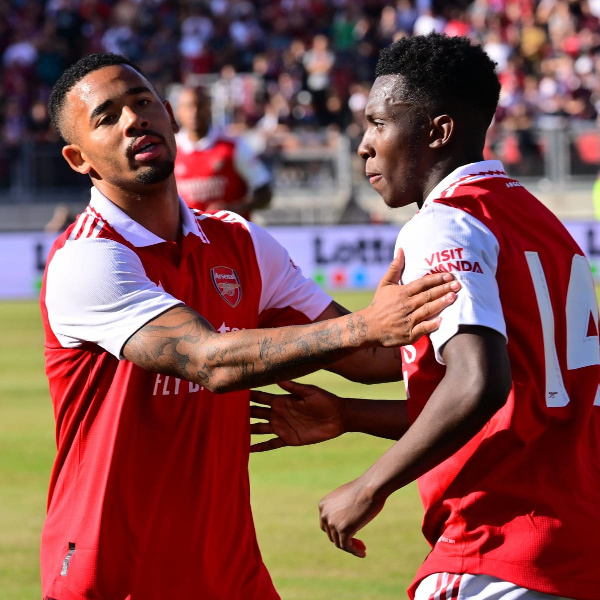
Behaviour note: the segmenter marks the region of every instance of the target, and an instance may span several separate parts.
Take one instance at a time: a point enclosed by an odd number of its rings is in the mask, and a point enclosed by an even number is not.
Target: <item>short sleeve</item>
[[[234,157],[234,164],[236,169],[252,190],[259,188],[270,182],[271,176],[268,170],[261,160],[256,155],[247,143],[239,137],[236,142]]]
[[[253,223],[248,222],[248,226],[255,246],[256,256],[262,279],[262,289],[259,307],[261,313],[269,309],[292,308],[304,314],[309,320],[314,321],[327,307],[332,301],[331,297],[327,294],[312,280],[304,277],[300,268],[294,264],[287,251],[265,230]]]
[[[497,331],[506,338],[506,329],[496,277],[499,249],[499,242],[489,228],[472,216],[457,208],[434,202],[420,212],[401,229],[396,246],[396,253],[401,246],[405,255],[405,268],[402,278],[402,283],[407,283],[427,274],[443,271],[451,272],[461,284],[456,302],[442,312],[441,327],[430,335],[437,361],[442,364],[441,349],[446,342],[457,333],[460,325],[475,325],[487,327]]]
[[[129,248],[112,240],[96,238],[70,241],[55,253],[48,267],[45,299],[50,325],[60,344],[66,348],[76,348],[87,342],[95,343],[118,358],[122,358],[121,350],[128,338],[149,321],[170,308],[179,305],[181,301],[168,294],[148,278],[139,257]]]

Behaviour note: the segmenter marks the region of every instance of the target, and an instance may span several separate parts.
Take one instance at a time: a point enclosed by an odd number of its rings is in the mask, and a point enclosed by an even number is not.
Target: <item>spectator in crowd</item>
[[[190,207],[206,211],[226,209],[233,211],[249,219],[252,211],[267,207],[272,197],[270,173],[243,139],[225,137],[215,128],[211,127],[211,98],[204,88],[185,86],[181,89],[177,102],[177,115],[181,130],[176,137],[178,151],[175,166],[175,174],[180,194]]]
[[[45,232],[50,233],[61,233],[67,229],[75,220],[75,215],[68,205],[61,203],[56,206],[51,218],[44,227]]]
[[[334,63],[335,57],[329,48],[329,41],[327,37],[323,35],[317,35],[313,39],[311,48],[304,55],[304,65],[307,76],[307,87],[313,98],[311,98],[319,125],[325,125],[327,109],[326,105],[327,95],[331,79],[331,73]]]
[[[370,0],[366,2],[300,2],[292,1],[252,2],[136,0],[48,0],[40,2],[10,2],[0,10],[0,53],[3,69],[0,78],[0,128],[7,119],[11,133],[14,129],[14,99],[26,116],[33,101],[45,100],[60,68],[91,52],[117,49],[147,68],[163,96],[170,84],[180,84],[195,76],[216,80],[234,72],[237,82],[247,77],[255,81],[252,85],[235,85],[231,91],[244,94],[241,108],[236,99],[224,112],[222,125],[253,128],[265,115],[277,138],[287,129],[289,144],[296,133],[301,141],[303,130],[334,124],[357,139],[350,106],[351,88],[370,82],[378,51],[397,37],[435,29],[450,35],[467,35],[491,51],[500,64],[499,77],[505,89],[502,105],[524,103],[523,94],[536,88],[541,101],[526,108],[533,128],[549,117],[561,116],[593,126],[600,112],[600,3],[596,0],[475,0],[471,3],[458,0]],[[500,108],[494,126],[501,136],[507,114]],[[268,69],[256,68],[256,57],[267,56]],[[280,87],[287,84],[282,74],[291,76],[294,91]]]

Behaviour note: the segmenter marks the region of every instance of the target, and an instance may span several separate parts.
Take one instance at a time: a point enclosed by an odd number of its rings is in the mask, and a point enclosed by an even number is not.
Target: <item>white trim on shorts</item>
[[[446,573],[435,573],[422,580],[415,593],[415,600],[570,600],[568,599],[546,594],[521,587],[513,583],[507,582],[491,576],[485,575],[458,574]]]

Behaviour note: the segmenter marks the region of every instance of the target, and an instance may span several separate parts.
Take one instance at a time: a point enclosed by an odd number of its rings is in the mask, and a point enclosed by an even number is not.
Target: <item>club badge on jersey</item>
[[[211,278],[216,289],[220,296],[231,306],[235,308],[240,302],[242,295],[242,290],[239,278],[235,270],[229,267],[223,266],[218,266],[211,269]]]

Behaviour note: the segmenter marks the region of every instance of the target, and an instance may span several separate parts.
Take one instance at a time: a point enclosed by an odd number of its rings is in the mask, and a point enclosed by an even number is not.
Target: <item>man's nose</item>
[[[140,115],[134,110],[130,107],[126,107],[123,109],[124,117],[126,120],[126,125],[125,129],[127,133],[132,129],[143,129],[149,127],[149,121],[147,118]]]
[[[364,160],[374,156],[375,154],[373,147],[368,137],[367,133],[365,133],[357,150],[357,154]]]

